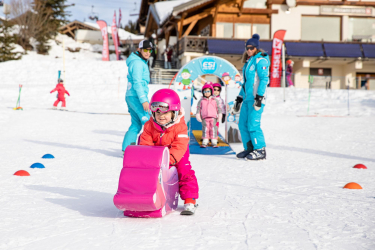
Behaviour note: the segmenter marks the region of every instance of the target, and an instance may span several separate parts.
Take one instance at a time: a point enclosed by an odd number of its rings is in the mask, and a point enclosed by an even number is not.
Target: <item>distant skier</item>
[[[293,68],[294,62],[292,60],[288,60],[286,61],[287,65],[286,76],[288,84],[288,87],[294,87],[294,86],[293,82],[291,78],[293,73]]]
[[[180,213],[183,215],[190,215],[194,214],[196,207],[196,199],[198,199],[198,195],[199,189],[195,172],[190,165],[189,156],[189,147],[188,149],[189,139],[187,129],[184,118],[185,112],[181,105],[180,99],[177,93],[170,89],[161,89],[154,93],[151,99],[150,105],[150,109],[152,113],[152,117],[145,123],[143,132],[140,136],[140,141],[139,145],[154,146],[164,146],[169,148],[170,156],[170,165],[177,168],[179,180],[179,188],[181,199],[185,201],[184,206],[184,210]]]
[[[62,102],[62,109],[66,109],[66,106],[65,93],[69,95],[67,96],[70,96],[69,92],[66,90],[63,84],[63,80],[61,79],[59,79],[58,84],[56,86],[50,93],[52,93],[56,91],[58,92],[57,99],[54,103],[53,105],[53,109],[56,109],[59,102]]]

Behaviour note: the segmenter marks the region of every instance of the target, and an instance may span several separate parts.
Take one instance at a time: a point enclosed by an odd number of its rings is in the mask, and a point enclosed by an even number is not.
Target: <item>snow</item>
[[[0,184],[0,249],[210,249],[375,249],[375,131],[375,92],[350,89],[350,116],[347,107],[347,90],[311,90],[310,110],[307,114],[309,90],[305,89],[286,89],[286,102],[283,102],[283,89],[268,89],[268,98],[262,122],[267,144],[267,161],[249,162],[238,160],[231,156],[215,156],[191,155],[191,162],[200,186],[199,208],[193,217],[179,216],[183,204],[180,200],[178,211],[159,219],[126,218],[113,204],[113,197],[117,190],[118,180],[122,166],[121,143],[131,121],[124,101],[127,71],[125,61],[102,62],[100,54],[85,50],[75,53],[66,52],[66,88],[72,96],[66,98],[69,112],[50,110],[57,94],[48,94],[56,86],[57,72],[63,68],[61,47],[54,45],[50,56],[41,56],[31,52],[20,60],[0,63]],[[23,85],[21,96],[22,111],[13,111],[17,100],[19,83]],[[348,190],[341,188],[348,182],[358,182],[363,190]],[[30,177],[19,177],[12,174],[21,169],[29,171]],[[34,162],[44,163],[46,169],[29,169]],[[366,164],[368,170],[360,170],[351,168],[358,163]],[[150,96],[158,89],[166,86],[150,85]],[[53,154],[56,159],[41,159],[45,153]],[[230,144],[237,153],[243,148],[238,144]]]
[[[163,24],[166,20],[171,14],[173,10],[173,8],[184,3],[191,1],[192,0],[173,0],[175,1],[170,1],[156,2],[154,5],[158,15],[159,16],[160,24]]]

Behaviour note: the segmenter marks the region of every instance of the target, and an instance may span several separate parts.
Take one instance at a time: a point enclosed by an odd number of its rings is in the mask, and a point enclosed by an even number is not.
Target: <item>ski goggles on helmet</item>
[[[153,112],[157,112],[158,110],[163,113],[165,113],[169,111],[169,105],[167,103],[161,102],[152,102],[150,106],[150,110]]]

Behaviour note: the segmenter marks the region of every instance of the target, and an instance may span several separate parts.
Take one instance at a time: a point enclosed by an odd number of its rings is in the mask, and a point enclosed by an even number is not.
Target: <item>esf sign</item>
[[[212,73],[216,70],[217,66],[217,64],[213,59],[207,58],[202,61],[202,71],[205,73]]]

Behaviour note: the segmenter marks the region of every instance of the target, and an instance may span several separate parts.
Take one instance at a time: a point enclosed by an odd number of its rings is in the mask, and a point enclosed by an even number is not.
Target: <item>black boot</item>
[[[246,156],[246,160],[265,160],[266,158],[266,149],[264,146],[263,148],[252,151],[251,153]]]
[[[247,150],[245,150],[237,154],[236,157],[239,159],[243,159],[249,154],[253,151],[253,147],[251,139],[247,144]]]

